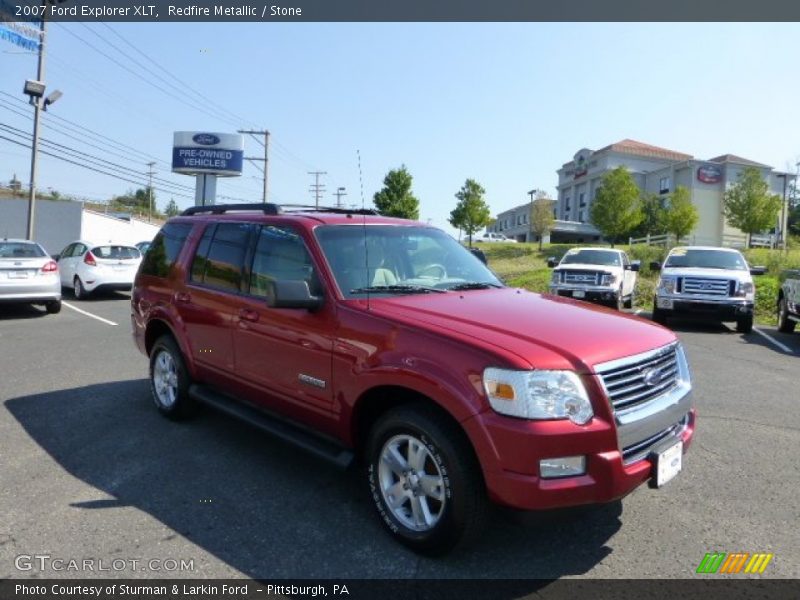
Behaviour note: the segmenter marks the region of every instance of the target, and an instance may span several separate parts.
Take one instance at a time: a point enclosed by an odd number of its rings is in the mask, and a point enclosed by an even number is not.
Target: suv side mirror
[[[554,257],[548,257],[547,260],[547,264],[548,268],[555,268],[557,264],[557,259]]]
[[[764,275],[768,269],[764,266],[753,266],[751,267],[750,268],[750,274],[753,275]]]
[[[630,261],[632,262],[627,266],[627,269],[633,272],[639,272],[640,270],[641,263],[638,259],[634,261]]]
[[[661,269],[661,263],[658,261],[651,261],[650,264],[650,270],[653,271],[660,271]]]
[[[266,293],[266,304],[271,308],[288,308],[305,309],[313,311],[322,306],[323,302],[323,298],[318,296],[312,296],[307,282],[303,280],[276,280],[268,283]]]

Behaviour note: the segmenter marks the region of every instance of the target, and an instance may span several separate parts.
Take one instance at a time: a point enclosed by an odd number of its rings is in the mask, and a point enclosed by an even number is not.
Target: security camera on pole
[[[240,176],[242,171],[244,148],[243,136],[238,134],[201,132],[196,131],[190,132],[183,131],[174,133],[172,172],[196,176],[195,206],[212,205],[216,203],[216,185],[217,177],[227,177]]]

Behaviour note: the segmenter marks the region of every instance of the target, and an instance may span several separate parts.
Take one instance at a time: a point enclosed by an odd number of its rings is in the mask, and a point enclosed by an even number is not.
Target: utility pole
[[[156,163],[154,162],[150,162],[146,164],[149,168],[149,182],[148,186],[149,204],[149,209],[148,222],[152,222],[153,203],[152,190],[152,184],[154,172],[153,170]]]
[[[31,95],[30,100],[34,107],[34,117],[32,146],[29,199],[27,221],[27,240],[34,240],[34,226],[36,193],[37,163],[39,136],[40,116],[42,105],[42,98]],[[37,81],[43,84],[45,73],[45,48],[46,20],[43,12],[40,28],[40,34],[37,73]]]
[[[310,190],[315,196],[315,204],[318,209],[319,207],[319,202],[320,198],[325,190],[324,184],[320,184],[320,175],[327,175],[327,172],[319,171],[315,171],[313,172],[308,172],[309,175],[313,175],[315,178],[315,182],[312,186]]]
[[[264,141],[262,144],[264,148],[264,154],[263,158],[259,157],[245,157],[245,160],[253,162],[263,162],[263,193],[262,202],[267,204],[268,198],[268,168],[269,146],[269,140],[270,132],[267,130],[239,130],[238,133],[243,134],[248,134],[252,136],[259,135],[264,135]]]
[[[347,195],[345,191],[346,187],[339,187],[335,193],[334,191],[334,195],[337,197],[336,206],[338,208],[342,208],[341,197]]]

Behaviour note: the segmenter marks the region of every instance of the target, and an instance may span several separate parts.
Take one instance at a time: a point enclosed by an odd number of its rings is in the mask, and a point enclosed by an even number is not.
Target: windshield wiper
[[[397,285],[377,286],[370,286],[358,288],[349,291],[353,294],[372,293],[406,294],[421,293],[445,293],[445,290],[441,289],[417,285],[407,285],[395,284]]]
[[[465,283],[460,283],[448,288],[448,290],[457,291],[474,290],[494,288],[499,288],[503,286],[494,283],[482,282],[463,282]]]

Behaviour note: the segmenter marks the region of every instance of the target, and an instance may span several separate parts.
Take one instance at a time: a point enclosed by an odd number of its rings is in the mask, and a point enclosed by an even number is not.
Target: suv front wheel
[[[177,420],[190,416],[194,408],[194,403],[188,394],[190,379],[179,348],[173,338],[168,335],[164,335],[155,342],[150,355],[150,384],[152,397],[157,408],[162,414],[171,419]]]
[[[425,405],[406,405],[393,410],[382,417],[371,430],[367,447],[367,467],[370,493],[382,522],[395,538],[415,551],[426,555],[442,555],[457,546],[467,544],[479,535],[485,524],[488,511],[488,500],[480,468],[469,443],[453,423]]]

